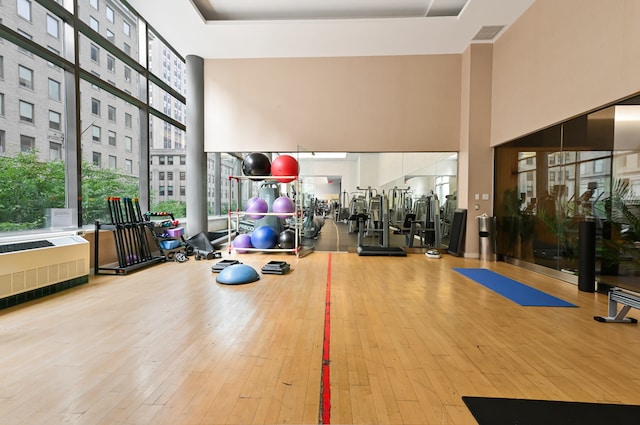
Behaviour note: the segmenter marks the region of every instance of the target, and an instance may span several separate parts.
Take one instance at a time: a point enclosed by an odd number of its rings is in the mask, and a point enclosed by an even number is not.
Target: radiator
[[[71,234],[62,236],[58,235],[44,238],[22,238],[18,240],[11,240],[4,237],[0,242],[0,298],[6,297],[82,277],[89,275],[90,261],[90,251],[89,242],[80,236]]]

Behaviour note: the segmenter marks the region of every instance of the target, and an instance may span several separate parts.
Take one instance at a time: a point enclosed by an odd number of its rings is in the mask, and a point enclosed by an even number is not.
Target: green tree
[[[40,162],[36,151],[19,153],[12,157],[0,157],[0,181],[4,183],[0,187],[0,231],[14,231],[40,229],[45,226],[47,210],[51,208],[65,208],[65,165],[63,161]],[[104,222],[110,222],[106,198],[111,196],[135,198],[139,192],[139,184],[137,178],[121,174],[115,170],[99,168],[90,163],[82,162],[83,224],[92,224],[97,220]]]
[[[83,213],[82,211],[83,224],[88,225],[92,224],[98,221],[105,223],[110,223],[111,219],[108,208],[107,197],[131,198],[136,198],[139,193],[139,182],[137,178],[121,174],[116,170],[100,168],[91,163],[83,161],[82,168],[82,181]]]
[[[22,152],[13,157],[0,157],[0,179],[3,183],[0,187],[0,231],[25,230],[42,228],[45,223],[46,211],[50,208],[65,208],[65,180],[64,165],[62,161],[39,162],[35,151]]]
[[[168,212],[173,214],[175,218],[182,218],[186,217],[186,203],[174,200],[166,200],[152,205],[151,211],[156,212]]]

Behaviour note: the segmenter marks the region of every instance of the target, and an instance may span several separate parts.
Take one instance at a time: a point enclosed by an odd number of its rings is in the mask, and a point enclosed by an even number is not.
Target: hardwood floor
[[[365,257],[344,253],[316,252],[305,257],[253,253],[236,257],[258,270],[268,261],[279,259],[291,263],[292,271],[286,275],[262,275],[260,281],[245,285],[218,285],[210,268],[218,260],[159,264],[126,276],[92,276],[88,284],[43,299],[0,311],[0,423],[13,425],[54,424],[318,424],[320,415],[322,355],[327,285],[330,281],[330,356],[331,424],[476,424],[460,398],[464,395],[632,404],[640,404],[640,331],[637,325],[606,324],[593,321],[592,316],[606,314],[606,295],[579,292],[575,286],[503,263],[487,263],[445,255],[439,261],[414,253],[405,258]],[[575,304],[578,308],[521,307],[453,271],[451,267],[480,267],[484,266]]]

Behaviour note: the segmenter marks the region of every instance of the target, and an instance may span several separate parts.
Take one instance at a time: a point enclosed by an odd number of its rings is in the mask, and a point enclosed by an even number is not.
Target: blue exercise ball
[[[260,279],[260,277],[256,270],[249,266],[244,264],[235,264],[226,267],[219,272],[215,280],[219,283],[230,285],[251,283]]]
[[[272,227],[268,226],[261,226],[253,230],[251,234],[251,242],[254,248],[263,249],[271,249],[277,244],[278,240],[278,233]]]

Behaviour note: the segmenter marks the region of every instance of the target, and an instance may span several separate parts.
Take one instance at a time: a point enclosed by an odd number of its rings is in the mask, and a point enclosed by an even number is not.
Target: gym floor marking
[[[332,257],[330,252],[328,256],[327,279],[325,307],[324,334],[323,341],[322,367],[321,378],[320,422],[322,424],[330,424],[331,397],[330,382],[330,321],[331,287],[331,271]]]

